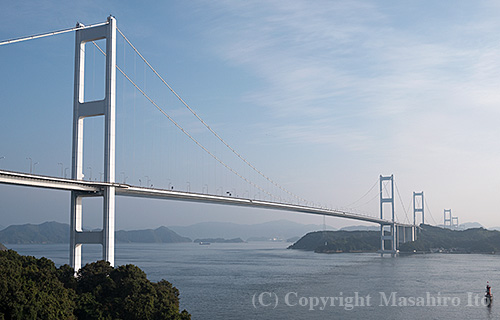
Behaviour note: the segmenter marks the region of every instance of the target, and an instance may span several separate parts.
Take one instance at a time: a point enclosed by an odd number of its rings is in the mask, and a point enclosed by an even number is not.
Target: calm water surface
[[[397,258],[381,257],[376,254],[336,254],[330,255],[286,249],[287,243],[254,242],[238,244],[213,244],[206,246],[191,243],[177,244],[118,244],[116,250],[116,265],[135,264],[142,268],[153,282],[165,278],[180,290],[181,308],[187,309],[194,319],[411,319],[500,319],[500,255],[465,255],[440,254],[401,256]],[[68,262],[68,245],[6,245],[22,254],[48,257],[60,265]],[[486,281],[490,282],[499,299],[489,307],[482,305],[482,298]],[[84,246],[84,261],[98,260],[101,254],[100,246]],[[425,306],[410,306],[412,299],[415,303],[420,301]]]

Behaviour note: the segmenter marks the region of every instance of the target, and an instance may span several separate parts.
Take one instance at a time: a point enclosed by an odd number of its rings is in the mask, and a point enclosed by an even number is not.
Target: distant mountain
[[[266,237],[249,237],[248,239],[247,237],[247,242],[263,242],[272,241],[272,238]]]
[[[279,220],[257,224],[241,224],[222,222],[207,222],[199,223],[188,226],[169,226],[170,229],[178,233],[194,239],[195,238],[235,238],[239,237],[243,239],[256,238],[275,239],[287,239],[293,237],[299,236],[312,231],[323,230],[323,225],[318,225],[310,224],[306,225],[286,220]],[[336,230],[330,226],[326,226],[328,230]]]
[[[193,241],[189,238],[183,237],[171,230],[163,226],[156,229],[138,230],[126,231],[122,230],[115,232],[116,242],[130,242],[153,243],[172,243],[189,242]]]
[[[37,225],[30,224],[20,225],[12,225],[0,231],[0,242],[3,243],[19,244],[42,243],[69,243],[69,225],[52,221],[53,222],[47,222]]]
[[[464,230],[474,228],[484,228],[480,223],[476,222],[469,222],[465,223],[459,224],[459,229],[463,229]]]
[[[455,228],[451,228],[451,229],[456,230],[464,230],[476,228],[484,228],[480,223],[476,222],[466,222],[468,223],[464,223],[457,225],[459,226]],[[441,225],[437,225],[437,227],[444,228],[445,228],[443,224],[439,224]],[[497,230],[494,228],[488,228],[491,230]],[[448,228],[449,228],[449,226],[445,227]],[[500,230],[500,227],[499,228]]]
[[[0,242],[13,244],[58,243],[69,243],[69,225],[56,222],[46,222],[39,225],[28,224],[22,225],[14,225],[10,226],[5,229],[0,231]],[[163,226],[156,229],[125,231],[116,231],[115,236],[117,242],[133,242],[156,243],[164,243],[191,242],[191,239],[179,235],[166,227]]]
[[[358,225],[356,226],[350,226],[344,227],[339,230],[343,231],[378,231],[380,230],[380,226],[372,226]]]
[[[0,230],[2,230],[6,228],[2,225],[0,225]]]
[[[249,237],[248,239],[247,237],[247,242],[283,242],[286,240],[281,238],[275,237]],[[297,239],[301,237],[296,237]],[[293,238],[295,238],[294,236]]]

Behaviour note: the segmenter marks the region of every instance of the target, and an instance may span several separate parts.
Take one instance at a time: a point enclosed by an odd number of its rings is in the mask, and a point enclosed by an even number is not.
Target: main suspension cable
[[[426,199],[425,197],[424,199],[425,205],[431,217],[431,218],[436,226],[438,226],[438,224],[434,218],[431,211]]]
[[[365,194],[355,201],[346,206],[348,208],[360,201],[370,193],[373,189],[379,182],[379,179],[377,179],[373,185]]]
[[[308,202],[307,200],[295,194],[283,187],[259,170],[234,149],[197,114],[161,76],[121,31],[120,29],[116,28],[123,38],[132,48],[153,72],[163,83],[192,114],[220,141],[239,158],[252,169],[269,182],[281,190],[293,197],[301,201]],[[132,80],[117,64],[116,66],[117,70],[152,104],[180,130],[203,150],[218,162],[240,178],[271,197],[274,195],[243,176],[234,169],[224,162],[211,152],[191,135],[171,117]],[[16,38],[0,41],[0,46],[57,35],[66,33],[82,29],[104,25],[110,22],[106,22],[89,25],[85,25],[78,23],[76,27]],[[358,202],[369,194],[376,184],[368,190],[368,192],[359,199],[352,203],[351,205]],[[102,54],[107,55],[93,40],[92,42]],[[369,202],[373,201],[374,197],[368,201]],[[431,213],[431,218],[434,219]],[[350,212],[343,212],[344,214]]]
[[[86,26],[82,24],[78,23],[76,27],[49,32],[40,34],[33,35],[17,38],[6,40],[0,42],[0,45],[5,45],[30,40],[57,35],[81,29],[83,29],[91,27],[96,27],[102,25],[108,24],[108,22],[104,22],[104,23],[95,24]]]
[[[234,149],[216,132],[199,116],[161,76],[128,39],[121,31],[118,27],[117,30],[122,36],[125,40],[144,62],[163,83],[192,114],[221,142],[239,158],[246,164],[261,176],[269,182],[281,190],[285,192],[291,196],[299,200],[303,201],[307,201],[307,200],[291,192],[285,188],[280,185],[269,177],[259,170]]]
[[[398,186],[397,185],[396,181],[394,181],[394,185],[395,185],[398,196],[398,197],[403,208],[403,210],[405,214],[405,219],[408,223],[409,224],[411,223],[407,212],[401,197]]]
[[[230,166],[224,162],[204,146],[190,134],[155,102],[152,98],[148,95],[116,64],[116,69],[155,107],[182,132],[190,139],[202,149],[218,162],[229,170],[237,176],[243,180],[256,188],[272,197],[272,194],[240,174]],[[92,42],[99,50],[103,55],[107,54],[93,41]]]

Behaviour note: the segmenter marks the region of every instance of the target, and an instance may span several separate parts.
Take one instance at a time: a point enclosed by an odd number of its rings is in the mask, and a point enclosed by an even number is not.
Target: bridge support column
[[[405,243],[410,241],[414,241],[414,226],[399,225],[395,225],[396,232],[397,246],[398,248],[400,244]],[[388,238],[386,238],[386,240],[391,240]]]
[[[405,236],[406,241],[404,242],[409,242],[414,241],[413,231],[414,227],[412,226],[410,227],[405,227],[405,231],[406,237]]]
[[[394,227],[395,231],[396,247],[399,247],[400,241],[400,230],[399,226],[395,224]]]
[[[394,223],[389,225],[381,225],[381,248],[379,251],[382,257],[385,254],[391,254],[392,258],[393,257],[397,254],[397,228]]]
[[[81,244],[76,242],[76,233],[82,231],[82,197],[80,197],[76,191],[71,191],[71,208],[70,231],[70,265],[76,270],[77,267],[80,268],[81,264]]]
[[[395,223],[394,202],[394,184],[393,175],[390,176],[380,176],[379,182],[380,186],[380,218],[384,220],[384,212],[388,210],[384,210],[384,204],[390,205],[390,209],[391,219],[392,223],[388,225],[381,224],[381,247],[379,251],[382,256],[390,253],[393,258],[397,253],[397,241],[398,243],[397,234],[397,227]],[[389,248],[386,248],[387,241],[389,244]]]
[[[104,159],[104,182],[108,183],[99,194],[86,194],[73,191],[71,195],[70,242],[70,264],[77,272],[81,267],[81,244],[103,244],[103,259],[114,265],[115,221],[115,189],[112,185],[115,181],[115,123],[116,89],[116,20],[110,16],[107,24],[94,27],[83,28],[76,31],[75,58],[74,101],[73,129],[72,166],[72,179],[83,180],[83,137],[84,119],[88,117],[105,116]],[[105,96],[103,100],[91,101],[84,101],[85,57],[85,43],[102,39],[106,39],[106,63]],[[87,196],[103,196],[103,230],[98,232],[82,231],[82,198]]]
[[[414,226],[400,226],[401,230],[402,235],[403,233],[402,240],[400,243],[404,243],[413,241],[415,240],[414,235]]]
[[[403,225],[397,225],[397,246],[399,247],[400,244],[405,243],[408,241],[410,241],[411,237],[409,237],[408,230],[408,229],[410,229]]]

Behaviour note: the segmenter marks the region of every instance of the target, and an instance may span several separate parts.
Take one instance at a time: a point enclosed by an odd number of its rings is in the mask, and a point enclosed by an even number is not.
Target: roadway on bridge
[[[83,192],[97,195],[101,195],[104,187],[114,186],[116,195],[122,196],[161,199],[218,204],[224,205],[241,206],[285,211],[330,216],[375,223],[385,225],[391,225],[392,221],[378,218],[357,213],[325,208],[312,207],[288,203],[284,203],[243,198],[223,196],[173,190],[137,187],[125,184],[86,181],[61,178],[16,172],[10,171],[0,170],[0,183],[3,184],[52,189]],[[401,226],[412,227],[408,224],[396,223],[397,225]]]

